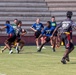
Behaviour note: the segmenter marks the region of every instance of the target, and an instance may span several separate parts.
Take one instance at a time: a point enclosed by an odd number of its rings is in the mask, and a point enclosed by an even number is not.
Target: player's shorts
[[[65,48],[70,50],[73,46],[74,47],[73,43],[70,42],[70,34],[66,35],[68,34],[63,33],[62,35],[61,33],[61,40],[64,42]]]
[[[21,38],[20,37],[16,37],[16,42],[20,42]]]
[[[35,38],[38,38],[40,36],[41,32],[42,31],[39,31],[35,32],[34,36],[35,34]]]
[[[49,42],[50,41],[50,37],[46,36],[44,37],[43,37],[46,42]]]
[[[6,41],[10,43],[13,43],[15,41],[16,37],[16,35],[14,34],[9,34],[7,40]]]

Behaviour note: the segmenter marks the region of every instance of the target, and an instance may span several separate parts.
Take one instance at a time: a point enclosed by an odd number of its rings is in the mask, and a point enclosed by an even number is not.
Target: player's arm
[[[70,29],[70,42],[73,42],[72,37],[72,26]]]
[[[41,35],[37,38],[39,39],[44,35],[40,34]]]
[[[74,22],[72,22],[72,29],[73,27],[76,31],[76,23]]]
[[[74,26],[75,31],[76,30],[76,26]]]
[[[39,40],[45,33],[45,29],[46,31],[45,27],[44,30],[43,30],[38,38]]]
[[[2,30],[6,28],[8,26],[2,26],[4,27],[0,28],[0,30]]]
[[[61,21],[61,23],[57,25],[57,26],[53,32],[51,37],[53,37],[53,36],[58,29],[59,28],[61,27],[62,23]]]
[[[20,35],[23,36],[28,32],[24,29],[22,29]]]
[[[41,26],[42,30],[41,31],[45,30],[44,29],[44,25],[42,23]]]
[[[70,38],[71,38],[70,42],[73,42],[72,37],[72,29],[73,27],[76,31],[76,23],[74,22],[72,22],[72,26],[70,32]]]
[[[38,31],[34,28],[36,28],[36,24],[33,24],[32,27],[29,28],[35,32]]]
[[[53,36],[57,30],[58,28],[57,26],[53,32],[51,37],[53,37]]]
[[[38,31],[32,27],[29,28],[35,32]]]

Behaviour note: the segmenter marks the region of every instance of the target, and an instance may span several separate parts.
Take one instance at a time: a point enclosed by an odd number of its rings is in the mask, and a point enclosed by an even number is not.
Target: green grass
[[[14,49],[14,54],[8,54],[8,50],[7,49],[4,53],[0,54],[0,75],[75,75],[76,73],[76,51],[74,50],[70,55],[70,59],[71,61],[65,65],[60,62],[65,50],[65,49],[64,47],[58,48],[56,52],[52,52],[52,48],[51,50],[50,46],[46,46],[47,49],[46,50],[42,50],[42,51],[41,53],[37,53],[36,46],[25,46],[24,48],[24,52],[23,50],[20,54],[16,54]],[[0,50],[2,48],[1,46]]]

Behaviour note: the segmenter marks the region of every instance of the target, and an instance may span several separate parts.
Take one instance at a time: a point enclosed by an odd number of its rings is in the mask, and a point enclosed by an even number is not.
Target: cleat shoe
[[[36,48],[39,49],[39,46]]]
[[[67,58],[66,57],[66,61],[70,62],[71,61]]]
[[[5,51],[2,49],[1,52],[2,53]]]
[[[47,49],[44,47],[42,47],[42,49]]]
[[[61,63],[66,64],[66,62],[64,58],[63,60],[62,58]]]
[[[16,47],[16,53],[19,53],[20,51],[18,47]]]
[[[17,50],[17,53],[21,52],[19,51],[21,50]]]
[[[41,50],[36,51],[39,52],[41,52]]]
[[[67,62],[70,62],[69,56],[67,56],[66,59]]]
[[[54,53],[56,51],[54,47],[53,50]]]
[[[14,51],[10,50],[9,54],[12,54],[13,52]]]
[[[17,49],[17,53],[21,52],[19,51],[21,50]]]
[[[53,48],[53,46],[50,47]]]

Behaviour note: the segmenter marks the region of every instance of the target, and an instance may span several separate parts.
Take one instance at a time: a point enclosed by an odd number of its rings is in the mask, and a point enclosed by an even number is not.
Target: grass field
[[[14,54],[8,54],[8,50],[7,49],[4,53],[0,54],[0,75],[75,75],[76,73],[76,50],[73,51],[70,55],[70,59],[71,61],[69,63],[65,64],[65,65],[60,62],[62,57],[65,50],[64,51],[64,47],[58,48],[56,52],[52,52],[52,48],[51,50],[50,46],[46,46],[47,49],[46,50],[42,50],[42,51],[41,53],[37,53],[36,46],[25,46],[24,48],[24,52],[23,50],[20,54],[16,54],[14,49]],[[1,46],[0,49],[2,48]]]

